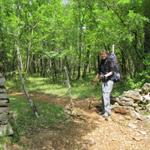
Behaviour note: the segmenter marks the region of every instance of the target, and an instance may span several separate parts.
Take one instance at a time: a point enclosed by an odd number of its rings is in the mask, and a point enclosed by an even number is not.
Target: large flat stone
[[[5,78],[0,78],[0,86],[4,86],[5,82]]]
[[[127,108],[120,106],[116,107],[114,107],[113,110],[116,114],[117,113],[124,115],[129,115],[130,114],[130,110],[127,109]]]
[[[8,116],[9,118],[8,113],[3,113],[1,114],[0,115],[0,124],[2,125],[3,124],[7,124],[8,122]]]
[[[150,93],[150,83],[145,83],[142,88],[142,94],[148,94],[149,91]]]
[[[6,93],[6,89],[4,88],[0,88],[0,93]]]
[[[134,102],[134,100],[132,98],[128,97],[121,97],[121,101],[130,102]]]
[[[5,92],[4,94],[0,94],[0,100],[4,100],[9,99],[7,94]]]
[[[124,106],[129,106],[134,107],[135,105],[132,101],[130,102],[121,101],[117,103],[119,103],[119,105]]]
[[[122,96],[123,97],[131,98],[136,102],[138,102],[142,101],[142,97],[138,91],[132,90],[128,90],[130,91],[125,91]]]
[[[0,137],[4,136],[13,135],[13,131],[11,125],[9,123],[6,125],[1,125],[0,128]]]
[[[5,106],[3,107],[8,107],[8,100],[1,100],[0,103],[0,107]]]
[[[0,107],[0,114],[5,113],[9,113],[9,108],[7,107]]]

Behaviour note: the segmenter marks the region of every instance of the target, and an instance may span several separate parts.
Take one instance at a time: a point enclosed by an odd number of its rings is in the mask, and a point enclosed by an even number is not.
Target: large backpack
[[[121,79],[120,68],[118,62],[117,64],[117,59],[115,54],[114,53],[110,53],[109,56],[109,58],[113,64],[114,68],[113,77],[112,75],[112,80],[115,82],[119,82]]]

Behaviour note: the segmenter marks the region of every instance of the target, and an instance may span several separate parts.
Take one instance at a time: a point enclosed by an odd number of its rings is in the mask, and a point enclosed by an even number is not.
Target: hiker
[[[107,121],[108,119],[111,114],[110,97],[111,92],[113,88],[114,81],[112,80],[113,76],[113,74],[114,64],[112,60],[109,56],[109,55],[106,51],[102,51],[100,54],[101,60],[100,67],[99,65],[98,72],[96,78],[96,80],[99,79],[102,81],[102,88],[103,100],[102,98],[103,110],[102,115]]]

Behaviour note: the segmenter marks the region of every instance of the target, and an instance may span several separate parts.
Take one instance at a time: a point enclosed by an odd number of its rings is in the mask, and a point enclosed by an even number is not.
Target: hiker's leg
[[[110,96],[113,86],[113,81],[109,81],[103,84],[103,95],[104,107],[105,113],[110,114],[111,114],[111,109],[110,100]]]
[[[104,88],[104,83],[102,81],[101,91],[102,89],[102,103],[101,107],[102,113],[103,115],[105,113],[104,100],[103,92],[105,87]]]
[[[107,103],[106,108],[106,112],[109,114],[111,114],[111,110],[110,97],[113,87],[114,82],[110,80],[107,82],[108,86],[107,84],[108,88],[106,94],[107,92],[107,100],[106,98]]]
[[[103,106],[103,110],[104,114],[107,114],[107,108],[108,102],[107,104],[108,100],[107,91],[108,86],[107,85],[107,81],[106,83],[102,83],[102,87],[103,97],[102,102]]]

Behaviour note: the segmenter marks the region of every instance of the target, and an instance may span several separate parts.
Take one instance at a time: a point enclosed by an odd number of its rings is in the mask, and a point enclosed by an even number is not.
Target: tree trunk
[[[145,24],[145,34],[144,49],[147,54],[148,53],[150,52],[150,23],[148,22],[146,23]],[[144,14],[149,20],[150,18],[150,0],[144,0]]]
[[[16,46],[17,55],[18,61],[18,69],[19,75],[21,82],[23,90],[27,98],[30,105],[35,116],[38,118],[39,116],[37,109],[35,105],[29,95],[26,89],[24,81],[22,74],[23,67],[22,64],[22,60],[19,47],[16,43],[15,47]]]
[[[79,52],[78,53],[78,61],[77,74],[77,79],[76,77],[77,80],[80,79],[81,73],[81,58],[82,44],[82,28],[80,25],[79,37],[78,46],[79,44],[78,48]]]
[[[27,55],[26,53],[27,57],[26,55],[27,58],[26,59],[26,72],[28,75],[29,66],[30,62],[29,51],[30,51],[28,47],[26,51]]]
[[[90,52],[91,51],[87,50],[86,56],[85,60],[86,58],[86,62],[85,62],[83,71],[82,78],[85,78],[87,73],[87,69],[89,64],[89,60]]]

